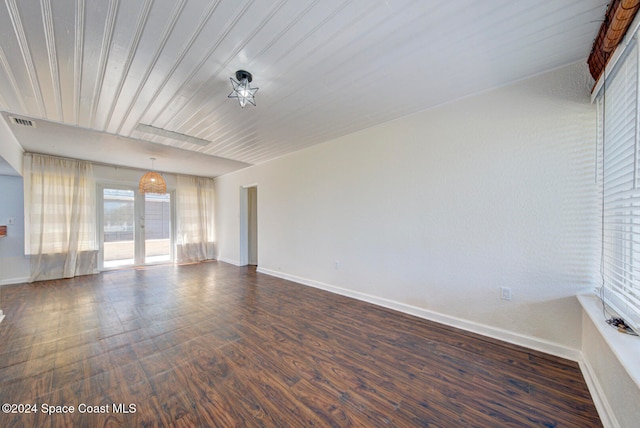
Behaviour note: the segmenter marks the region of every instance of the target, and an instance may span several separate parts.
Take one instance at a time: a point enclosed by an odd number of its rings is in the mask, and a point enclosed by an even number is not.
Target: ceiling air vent
[[[10,116],[11,119],[15,124],[28,127],[36,127],[36,126],[35,122],[29,119],[22,118]]]

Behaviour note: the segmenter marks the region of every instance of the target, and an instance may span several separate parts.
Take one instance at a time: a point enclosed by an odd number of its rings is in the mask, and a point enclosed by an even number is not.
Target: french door
[[[100,195],[101,215],[101,249],[100,268],[108,269],[126,266],[134,266],[172,261],[172,211],[171,194],[140,194],[135,188],[108,186],[101,189]]]

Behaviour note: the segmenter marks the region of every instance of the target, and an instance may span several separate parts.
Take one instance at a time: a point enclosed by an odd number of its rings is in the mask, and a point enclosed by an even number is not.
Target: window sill
[[[620,333],[609,325],[607,324],[602,312],[602,304],[600,298],[594,295],[582,295],[577,297],[584,311],[590,318],[607,344],[638,388],[640,389],[640,336],[633,336]]]

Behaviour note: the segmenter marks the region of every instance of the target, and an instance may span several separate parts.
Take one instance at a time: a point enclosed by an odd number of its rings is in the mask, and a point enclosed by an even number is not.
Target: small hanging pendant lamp
[[[155,160],[155,158],[150,158],[152,162],[152,166],[151,171],[145,173],[141,178],[139,184],[139,191],[141,194],[150,193],[162,194],[166,193],[166,183],[162,176],[158,172],[153,171],[153,163]]]

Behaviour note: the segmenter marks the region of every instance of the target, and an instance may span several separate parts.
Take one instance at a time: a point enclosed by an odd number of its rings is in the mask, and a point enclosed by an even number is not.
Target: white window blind
[[[603,289],[602,295],[605,302],[635,330],[640,332],[640,157],[638,115],[638,75],[639,59],[637,42],[635,41],[626,47],[625,57],[617,63],[614,72],[607,78],[603,93],[598,101],[601,136],[603,145],[602,167],[603,205],[603,248],[602,259]]]

